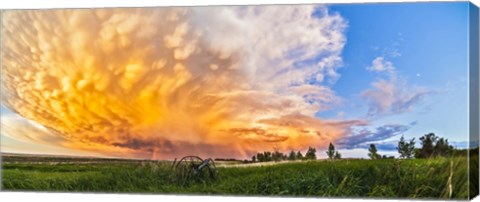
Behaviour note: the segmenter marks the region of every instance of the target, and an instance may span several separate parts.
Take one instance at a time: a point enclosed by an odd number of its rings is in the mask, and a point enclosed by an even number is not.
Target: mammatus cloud
[[[371,83],[372,89],[365,90],[361,96],[369,102],[368,116],[377,116],[402,113],[412,111],[414,106],[421,102],[425,97],[435,92],[427,88],[407,85],[405,79],[398,75],[392,62],[387,60],[382,57],[378,57],[373,60],[372,65],[366,68],[367,70],[371,71],[384,73],[386,78],[379,77],[377,80]]]
[[[22,135],[21,127],[2,121],[2,129],[8,129],[11,137],[42,144],[46,142],[78,150],[96,152],[113,156],[153,158],[171,158],[189,154],[208,156],[230,156],[243,157],[262,149],[271,149],[272,142],[284,149],[323,145],[346,134],[358,122],[319,120],[313,114],[336,105],[341,101],[329,87],[321,85],[325,79],[332,82],[339,77],[336,71],[342,63],[340,54],[345,44],[344,30],[347,23],[337,14],[330,14],[326,7],[303,6],[256,6],[252,7],[145,8],[125,9],[81,9],[8,11],[3,13],[2,42],[2,104],[29,120],[42,125],[41,131],[34,129],[30,130],[34,138]],[[308,82],[313,80],[321,84],[312,85]]]

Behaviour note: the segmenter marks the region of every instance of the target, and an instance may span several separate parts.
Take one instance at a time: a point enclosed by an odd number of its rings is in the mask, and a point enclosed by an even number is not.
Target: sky
[[[457,147],[465,147],[468,137],[468,68],[467,63],[468,3],[390,3],[364,4],[158,8],[37,10],[7,11],[2,15],[1,126],[1,152],[154,159],[171,159],[194,154],[204,157],[225,158],[248,158],[257,152],[276,149],[285,152],[316,147],[319,158],[325,158],[325,150],[331,141],[344,157],[366,158],[368,144],[376,143],[380,154],[397,155],[395,147],[402,134],[406,139],[417,138],[431,132],[446,138]]]

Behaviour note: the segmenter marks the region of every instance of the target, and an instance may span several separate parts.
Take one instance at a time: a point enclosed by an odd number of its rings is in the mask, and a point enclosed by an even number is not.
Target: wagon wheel
[[[205,169],[207,169],[208,173],[210,177],[210,178],[215,180],[217,177],[217,171],[214,161],[212,159],[208,159],[209,162],[208,163]]]
[[[186,181],[191,178],[195,175],[197,174],[197,169],[199,165],[203,162],[203,160],[197,156],[185,156],[179,161],[178,161],[174,167],[176,173],[177,179],[177,180]]]

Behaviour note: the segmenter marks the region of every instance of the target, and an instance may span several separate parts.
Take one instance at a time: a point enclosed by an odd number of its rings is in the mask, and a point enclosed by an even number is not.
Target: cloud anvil
[[[9,137],[34,143],[49,144],[75,150],[92,152],[108,156],[125,156],[145,158],[172,158],[180,152],[197,152],[213,155],[246,157],[255,151],[272,147],[271,142],[277,142],[282,149],[305,148],[312,142],[316,142],[314,146],[322,146],[344,135],[350,126],[333,121],[324,121],[314,115],[339,104],[341,100],[325,82],[338,79],[337,69],[342,65],[341,52],[346,42],[344,33],[347,23],[338,13],[331,13],[323,6],[267,6],[255,7],[234,7],[99,9],[79,9],[8,11],[3,14],[2,40],[2,104],[16,114],[3,116],[2,127],[11,122],[19,127],[8,129],[4,134]],[[25,127],[31,128],[36,138],[28,138],[16,129]],[[301,125],[288,125],[291,118],[309,123]],[[48,137],[56,140],[38,142]],[[274,120],[282,121],[287,124],[277,124]]]

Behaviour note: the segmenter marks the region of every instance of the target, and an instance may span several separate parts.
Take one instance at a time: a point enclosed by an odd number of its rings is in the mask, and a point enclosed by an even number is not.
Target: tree
[[[311,147],[309,147],[306,154],[305,155],[305,159],[311,160],[315,160],[316,158],[316,149]]]
[[[333,159],[335,154],[335,148],[333,144],[331,143],[330,142],[328,149],[326,153],[327,154],[329,159]]]
[[[282,160],[284,155],[283,154],[283,153],[276,151],[272,154],[272,160],[274,161],[278,161]]]
[[[448,139],[438,137],[433,133],[429,133],[420,138],[422,147],[415,152],[415,158],[427,158],[441,156],[447,156],[452,155],[454,150],[453,146],[449,145],[448,140]]]
[[[263,155],[264,155],[264,161],[267,162],[272,161],[272,153],[267,151],[265,151]]]
[[[301,152],[302,151],[298,151],[296,155],[296,159],[299,160],[303,160],[304,158]]]
[[[252,162],[256,162],[256,156],[254,156],[256,155],[252,156]]]
[[[415,138],[413,138],[408,142],[405,141],[404,137],[403,135],[400,139],[399,143],[398,141],[397,149],[399,153],[401,158],[408,158],[408,159],[413,157],[415,148]]]
[[[453,153],[454,148],[452,147],[454,146],[449,145],[448,140],[449,139],[439,138],[435,144],[434,148],[434,152],[433,156],[448,156]]]
[[[265,162],[265,159],[263,153],[257,153],[257,160],[260,162]]]
[[[341,159],[341,154],[337,151],[335,151],[334,159]]]
[[[370,144],[370,146],[368,150],[369,152],[368,156],[372,159],[379,159],[381,156],[377,153],[377,149],[375,145],[374,144]]]
[[[292,161],[296,159],[296,155],[294,151],[292,149],[290,153],[289,152],[288,160],[291,160]]]
[[[436,137],[434,133],[430,133],[423,136],[418,139],[421,141],[422,148],[421,146],[420,150],[417,154],[416,158],[426,158],[433,157],[434,151],[434,146],[438,138],[439,137]]]
[[[283,153],[279,152],[279,148],[277,144],[275,144],[273,148],[272,159],[274,161],[278,161],[282,160],[283,156]]]

